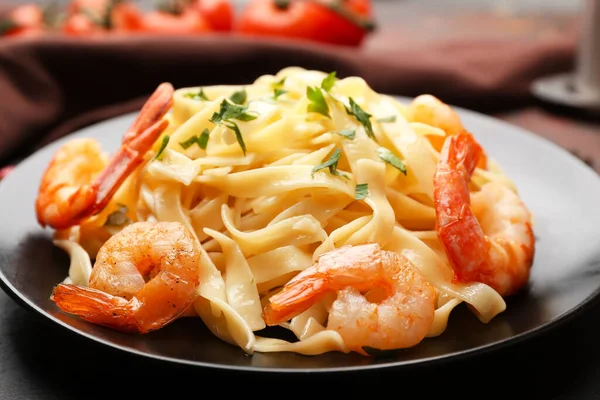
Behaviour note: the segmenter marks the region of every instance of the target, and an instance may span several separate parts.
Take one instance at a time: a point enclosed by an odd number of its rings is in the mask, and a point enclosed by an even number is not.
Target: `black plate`
[[[559,147],[530,133],[486,116],[459,109],[464,123],[477,137],[491,156],[497,159],[516,183],[521,195],[535,215],[535,233],[539,240],[529,290],[507,301],[507,310],[487,324],[480,323],[462,304],[452,313],[446,333],[436,338],[427,339],[416,347],[389,358],[372,359],[353,354],[332,353],[311,357],[288,353],[256,353],[249,357],[240,349],[218,340],[203,325],[200,319],[182,319],[163,329],[144,336],[128,335],[90,324],[61,313],[49,298],[52,288],[66,277],[69,264],[68,254],[51,243],[51,231],[41,229],[35,220],[34,203],[41,174],[57,148],[73,135],[53,143],[22,162],[0,185],[0,228],[0,281],[5,291],[21,304],[60,325],[94,341],[131,353],[171,362],[223,369],[288,372],[324,372],[399,367],[453,360],[459,357],[497,348],[537,334],[565,320],[597,294],[600,287],[600,179],[594,171]],[[90,136],[98,139],[107,150],[115,150],[119,144],[120,137],[135,116],[125,115],[81,130],[74,136]]]

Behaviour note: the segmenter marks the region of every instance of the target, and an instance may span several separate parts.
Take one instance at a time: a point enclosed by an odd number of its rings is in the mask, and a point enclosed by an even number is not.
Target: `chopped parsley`
[[[245,143],[243,139],[243,137],[238,125],[234,122],[230,122],[222,124],[231,130],[235,133],[236,139],[242,150],[244,155],[246,155],[246,148]]]
[[[353,129],[343,129],[337,132],[338,134],[351,140],[355,138],[356,131]]]
[[[282,79],[273,83],[272,86],[274,88],[279,88],[283,86],[286,80],[286,77],[283,77]]]
[[[362,200],[366,198],[369,194],[368,185],[367,183],[363,183],[361,184],[357,184],[355,190],[355,199],[358,200]]]
[[[208,128],[205,128],[203,132],[201,134],[197,142],[199,147],[202,149],[206,149],[208,143],[209,137],[209,132]]]
[[[349,98],[350,107],[346,107],[347,114],[352,115],[357,119],[357,121],[363,125],[367,134],[371,139],[376,140],[371,123],[370,119],[372,115],[366,112],[354,101],[352,97]]]
[[[384,147],[379,147],[377,150],[379,157],[384,161],[394,167],[400,171],[405,175],[407,174],[406,168],[404,164],[401,159],[388,149]]]
[[[247,99],[247,93],[245,89],[241,89],[241,90],[234,92],[229,98],[232,102],[239,105],[243,105],[246,101]]]
[[[275,88],[274,91],[274,99],[277,100],[279,96],[280,96],[287,93],[287,91],[283,89],[279,88]]]
[[[397,118],[397,116],[395,115],[391,115],[391,116],[380,118],[377,119],[378,122],[383,123],[391,123],[396,122]]]
[[[247,106],[233,104],[224,99],[221,103],[219,111],[212,114],[210,121],[216,124],[229,121],[229,120],[236,119],[240,121],[250,121],[256,119],[258,115],[251,114],[247,112]]]
[[[163,138],[162,142],[157,153],[155,157],[155,159],[161,160],[162,158],[163,153],[167,146],[169,142],[170,138],[167,134]]]
[[[317,165],[312,169],[311,176],[313,176],[318,171],[323,169],[328,168],[331,174],[338,176],[343,176],[337,169],[337,165],[339,160],[341,156],[341,151],[338,147],[332,154],[329,159],[322,163]]]
[[[186,140],[186,141],[178,143],[182,146],[183,149],[187,149],[193,145],[196,144],[202,149],[206,149],[209,138],[209,132],[208,128],[205,128],[201,135],[197,136],[193,136]]]
[[[310,85],[307,89],[307,97],[310,102],[307,108],[307,112],[313,112],[318,113],[330,118],[329,109],[328,105],[326,101],[320,88],[310,87]]]
[[[324,78],[321,84],[321,88],[326,91],[329,92],[332,88],[335,83],[336,79],[336,71],[333,71]]]
[[[184,98],[185,97],[195,100],[198,100],[209,101],[209,99],[206,95],[203,90],[203,88],[201,88],[198,92],[194,93],[195,92],[191,92],[184,94]]]
[[[274,99],[277,100],[279,96],[280,96],[288,92],[288,91],[283,89],[283,86],[285,82],[286,78],[287,77],[283,77],[282,79],[278,81],[273,83],[272,85],[274,93]]]
[[[236,138],[245,156],[246,154],[246,147],[240,130],[237,123],[232,120],[249,121],[256,119],[258,115],[254,115],[247,112],[247,106],[233,104],[224,99],[221,103],[219,112],[214,112],[210,119],[212,123],[225,126],[235,133]]]

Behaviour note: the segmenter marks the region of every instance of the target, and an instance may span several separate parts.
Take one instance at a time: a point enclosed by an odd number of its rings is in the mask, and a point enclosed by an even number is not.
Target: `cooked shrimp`
[[[457,134],[461,132],[465,129],[459,115],[447,104],[443,102],[433,95],[426,94],[415,97],[408,107],[409,119],[413,122],[419,122],[439,128],[445,132],[447,136],[429,135],[427,137],[437,151],[441,151],[445,140],[449,136]],[[487,158],[483,150],[478,162],[478,166],[483,169],[487,168]]]
[[[444,248],[457,280],[464,282],[481,282],[487,284],[504,296],[515,293],[527,283],[533,261],[535,244],[531,223],[531,214],[516,193],[499,183],[487,183],[471,197],[467,187],[481,152],[481,147],[469,133],[464,132],[448,138],[442,152],[434,178],[434,198],[437,222],[436,226],[437,234]]]
[[[156,90],[143,107],[137,118],[123,137],[122,145],[110,160],[106,160],[100,149],[100,145],[93,139],[79,139],[68,142],[58,150],[48,166],[41,180],[36,205],[37,220],[42,227],[48,225],[56,229],[64,229],[78,224],[81,220],[102,210],[107,204],[129,174],[144,160],[144,156],[168,125],[168,121],[162,118],[172,105],[173,87],[168,83],[162,83]]]
[[[179,222],[136,222],[127,226],[107,240],[98,253],[90,278],[89,287],[82,287],[69,284],[60,284],[54,289],[51,299],[64,311],[78,316],[87,321],[125,332],[144,333],[161,328],[181,316],[198,296],[200,251],[199,245],[187,228]]]
[[[459,116],[450,106],[441,101],[433,95],[426,94],[415,97],[410,104],[408,109],[411,121],[424,123],[444,130],[449,136],[459,132],[464,129],[463,125]]]
[[[349,349],[366,355],[364,348],[373,348],[381,350],[399,349],[413,346],[421,342],[428,332],[433,322],[436,295],[433,286],[421,276],[413,265],[398,253],[382,250],[378,244],[367,244],[355,246],[345,246],[321,255],[313,266],[301,272],[286,284],[280,292],[271,297],[264,311],[265,322],[269,325],[275,325],[288,320],[304,311],[330,291],[338,292],[329,312],[327,328],[338,332]]]

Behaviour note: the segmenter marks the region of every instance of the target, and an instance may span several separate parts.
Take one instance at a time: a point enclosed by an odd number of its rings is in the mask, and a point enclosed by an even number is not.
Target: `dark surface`
[[[17,305],[4,292],[0,291],[0,399],[35,399],[46,400],[96,398],[108,399],[137,398],[156,396],[207,398],[210,389],[216,389],[219,395],[254,394],[258,396],[283,398],[287,392],[295,392],[304,397],[317,398],[325,391],[341,398],[350,394],[370,397],[421,398],[455,395],[462,398],[600,399],[600,347],[597,340],[600,326],[600,301],[595,300],[563,323],[533,338],[507,346],[500,351],[487,352],[449,363],[394,371],[381,370],[339,374],[299,374],[273,375],[262,373],[221,372],[204,368],[178,366],[124,353],[91,341]],[[600,172],[600,128],[596,121],[587,121],[530,103],[527,107],[494,114],[548,138],[581,156]],[[386,46],[396,39],[404,24],[395,24],[398,19],[391,1],[379,7],[381,17],[390,22],[369,45],[373,48]],[[542,1],[469,1],[464,4],[497,8],[500,14],[510,15],[512,10],[527,5],[529,10],[540,11]],[[445,34],[450,31],[480,32],[467,22],[427,32]],[[543,6],[578,10],[578,2],[546,2]],[[435,10],[439,3],[455,10],[455,1],[431,1]],[[29,250],[38,256],[39,264],[45,265],[47,261],[37,247]],[[11,237],[11,227],[4,227],[0,237]],[[64,254],[56,249],[53,254],[64,260]],[[10,205],[3,204],[4,212],[11,212]],[[491,23],[486,28],[499,27]],[[520,18],[513,18],[516,25]]]
[[[319,368],[368,366],[369,360],[361,357],[336,353],[314,358],[289,354],[244,356],[241,350],[224,344],[207,334],[195,320],[180,321],[147,337],[127,336],[63,316],[47,298],[52,286],[64,278],[69,262],[63,251],[50,245],[48,233],[35,226],[32,205],[41,168],[59,143],[21,164],[0,186],[0,200],[5,207],[0,219],[5,232],[0,240],[0,269],[9,283],[17,287],[22,298],[47,313],[46,319],[19,307],[3,293],[0,298],[0,351],[1,363],[0,399],[123,398],[127,396],[174,395],[192,390],[205,391],[220,377],[236,383],[226,387],[227,392],[273,391],[272,385],[303,388],[322,383],[337,393],[388,389],[411,393],[419,389],[426,397],[461,393],[463,398],[481,398],[483,393],[511,395],[530,395],[536,398],[590,398],[600,393],[595,381],[600,363],[596,343],[599,303],[595,300],[551,329],[545,329],[535,336],[465,357],[448,358],[441,364],[401,366],[370,371],[331,373],[318,372]],[[597,242],[597,226],[581,225],[593,238],[580,245],[582,256],[570,264],[559,258],[553,265],[548,255],[548,227],[563,217],[540,213],[541,251],[537,259],[530,291],[509,301],[507,310],[488,325],[479,324],[465,309],[454,311],[446,334],[398,358],[376,361],[380,367],[398,360],[438,355],[488,343],[499,343],[515,334],[539,327],[578,306],[600,285],[598,250],[589,245]],[[57,322],[102,341],[154,356],[170,356],[193,362],[216,363],[226,367],[253,369],[258,372],[245,372],[184,366],[127,353],[87,339],[60,326]],[[108,130],[99,125],[80,133],[99,138],[106,148],[116,147],[119,129]],[[555,153],[554,162],[578,176],[579,163],[572,158]],[[268,373],[270,367],[297,368],[315,368],[310,373]],[[572,252],[573,238],[565,241],[565,253]],[[538,149],[542,157],[552,155],[541,143]],[[474,115],[465,115],[465,123],[473,127]],[[499,132],[489,128],[491,134],[514,135],[509,131]],[[122,126],[129,126],[129,119],[120,118]],[[503,157],[503,150],[497,147],[493,153]],[[595,181],[586,181],[597,192]],[[122,382],[126,388],[115,387]],[[99,135],[110,130],[110,135]]]
[[[452,394],[475,399],[500,397],[546,399],[590,399],[600,397],[600,350],[597,339],[600,322],[600,306],[597,302],[582,315],[536,339],[516,344],[500,352],[486,354],[445,365],[404,371],[400,373],[379,371],[333,375],[290,375],[273,377],[267,374],[218,373],[210,370],[172,366],[123,354],[87,341],[55,325],[45,324],[42,319],[18,306],[4,294],[0,292],[0,397],[7,400],[28,399],[55,400],[93,398],[118,399],[129,397],[144,398],[151,394],[171,398],[191,391],[197,393],[198,398],[206,398],[209,387],[230,394],[255,393],[263,398],[282,397],[281,389],[294,391],[311,398],[322,392],[345,394],[359,392],[380,397],[384,389],[400,398],[413,397],[415,392],[421,392],[422,398]],[[219,384],[217,378],[225,378]]]

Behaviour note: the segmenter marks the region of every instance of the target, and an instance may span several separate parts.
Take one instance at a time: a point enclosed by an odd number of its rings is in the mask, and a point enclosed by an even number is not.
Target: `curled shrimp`
[[[368,356],[365,348],[387,350],[411,347],[422,341],[427,334],[433,322],[436,296],[433,286],[421,276],[409,260],[397,253],[383,250],[376,243],[354,246],[345,246],[321,255],[314,265],[301,272],[286,284],[280,292],[271,297],[264,309],[264,317],[267,325],[274,325],[288,320],[304,311],[330,291],[337,292],[337,297],[329,311],[327,328],[338,332],[349,349]]]
[[[451,107],[434,96],[429,94],[426,94],[417,96],[413,99],[408,108],[409,118],[412,122],[419,122],[439,128],[445,132],[447,136],[427,135],[427,137],[435,149],[439,152],[442,148],[446,138],[464,131],[465,129],[460,117]],[[478,161],[478,167],[485,169],[487,166],[487,158],[482,149],[481,155]]]
[[[471,196],[468,188],[468,184],[482,150],[480,146],[470,133],[464,132],[448,138],[443,148],[434,178],[434,197],[436,216],[436,230],[458,281],[467,282],[482,282],[492,287],[500,294],[505,296],[515,293],[527,283],[533,262],[535,242],[531,224],[531,214],[516,193],[500,183],[494,182],[485,184],[480,191]]]
[[[43,227],[50,226],[56,229],[64,229],[78,224],[84,219],[102,210],[107,204],[126,178],[143,160],[145,155],[168,125],[168,120],[162,119],[172,105],[173,87],[168,83],[162,83],[150,97],[129,129],[124,135],[121,146],[111,159],[107,160],[101,152],[99,143],[90,138],[76,139],[65,144],[57,151],[45,171],[40,183],[36,205],[37,221]]]
[[[145,333],[161,328],[181,316],[198,296],[200,251],[199,245],[194,237],[184,225],[178,222],[135,222],[125,227],[118,233],[110,237],[100,249],[90,276],[89,287],[82,287],[70,284],[59,284],[54,289],[51,298],[60,309],[90,322],[124,332]]]
[[[416,96],[409,105],[409,112],[411,121],[424,123],[441,129],[447,133],[447,135],[452,135],[461,131],[464,127],[459,116],[451,107],[432,95],[428,94]]]

